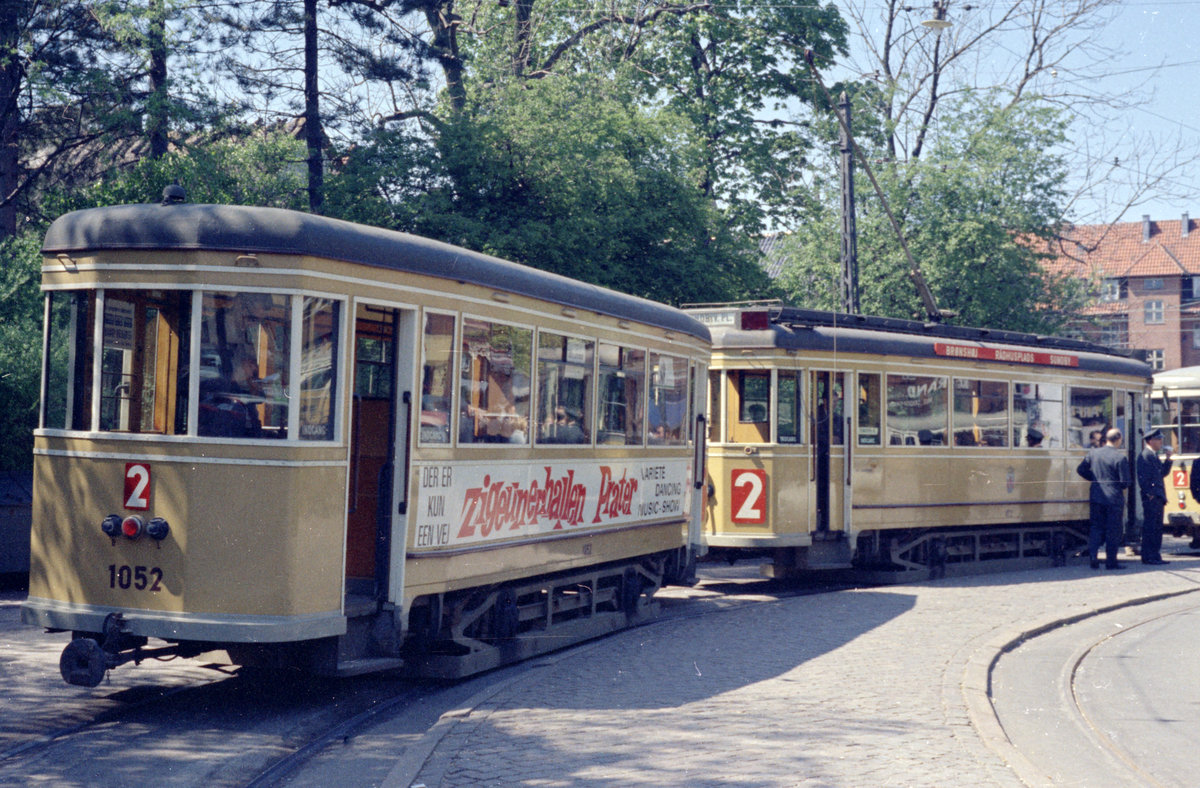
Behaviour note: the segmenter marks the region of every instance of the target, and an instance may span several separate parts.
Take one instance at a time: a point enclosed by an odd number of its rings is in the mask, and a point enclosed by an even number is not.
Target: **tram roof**
[[[968,348],[1012,350],[1047,356],[1045,363],[1033,362],[1041,366],[1056,366],[1049,356],[1077,358],[1078,369],[1151,378],[1153,369],[1146,363],[1092,343],[1065,338],[979,328],[777,306],[749,306],[744,308],[698,307],[687,310],[709,323],[715,350],[769,348],[919,357],[931,357],[1004,362],[1009,359],[984,353],[975,358],[953,350]],[[768,320],[764,328],[741,329],[735,320],[722,324],[718,318],[726,313],[766,312]]]
[[[708,342],[711,336],[707,327],[693,317],[673,307],[423,237],[286,209],[229,205],[170,203],[111,206],[81,210],[62,215],[50,225],[42,248],[45,255],[115,250],[227,251],[239,254],[281,254],[306,255],[442,278],[492,288],[678,332]]]

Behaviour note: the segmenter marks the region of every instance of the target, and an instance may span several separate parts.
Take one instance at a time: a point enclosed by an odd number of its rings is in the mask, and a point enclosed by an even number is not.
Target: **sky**
[[[1200,0],[1135,1],[1124,3],[1115,19],[1102,33],[1103,40],[1115,48],[1125,49],[1129,53],[1122,63],[1114,65],[1114,74],[1102,82],[1118,89],[1141,86],[1151,100],[1146,106],[1127,109],[1121,115],[1133,134],[1158,136],[1167,144],[1175,140],[1194,148],[1200,148]],[[1173,187],[1192,192],[1190,200],[1183,197],[1158,197],[1134,208],[1123,218],[1127,221],[1139,220],[1144,213],[1154,219],[1178,219],[1183,212],[1200,219],[1200,167],[1199,163],[1169,177]]]
[[[1068,151],[1075,163],[1075,174],[1105,172],[1103,195],[1074,202],[1067,218],[1082,223],[1140,221],[1144,213],[1157,220],[1177,220],[1183,212],[1200,219],[1200,0],[1129,0],[1117,3],[1097,14],[1092,56],[1081,53],[1067,60],[1066,68],[1055,72],[1051,90],[1070,91],[1081,89],[1112,97],[1134,90],[1129,106],[1105,108],[1106,123],[1079,117],[1069,133]],[[992,78],[1000,82],[1025,50],[1024,31],[1015,31],[1006,39],[991,38],[964,67],[975,73],[994,72]],[[990,16],[1009,6],[1012,0],[946,0],[947,17],[959,35],[966,35]],[[865,19],[882,19],[883,0],[837,0],[849,22],[848,6],[866,10]],[[840,65],[854,71],[873,69],[852,32],[851,58]],[[914,22],[931,16],[932,0],[913,0],[904,19],[919,31]],[[1130,184],[1146,178],[1147,173],[1163,176],[1165,188],[1139,196]],[[1096,0],[1039,0],[1024,7],[1069,8]],[[873,37],[881,35],[882,25],[868,20]],[[1193,166],[1179,163],[1190,158],[1197,160]]]

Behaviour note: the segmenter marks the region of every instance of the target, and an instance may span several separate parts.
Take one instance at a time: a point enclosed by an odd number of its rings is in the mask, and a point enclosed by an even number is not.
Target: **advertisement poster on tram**
[[[687,518],[690,508],[689,461],[683,460],[613,461],[517,464],[498,466],[494,463],[470,464],[420,464],[413,467],[418,483],[414,528],[414,547],[418,549],[456,548],[494,542],[564,534],[614,526]]]

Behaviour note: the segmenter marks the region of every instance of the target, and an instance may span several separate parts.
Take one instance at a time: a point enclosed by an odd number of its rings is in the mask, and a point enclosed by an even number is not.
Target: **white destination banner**
[[[686,518],[690,511],[690,460],[562,461],[479,465],[417,464],[413,467],[418,483],[414,525],[416,549],[454,547],[649,521]]]

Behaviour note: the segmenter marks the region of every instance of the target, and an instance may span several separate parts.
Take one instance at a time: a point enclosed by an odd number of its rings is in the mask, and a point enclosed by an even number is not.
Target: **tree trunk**
[[[19,169],[20,117],[18,100],[24,77],[24,68],[19,54],[20,32],[28,12],[27,0],[3,0],[0,4],[0,241],[15,235],[17,224],[16,206],[14,200],[19,184]]]
[[[150,95],[147,110],[147,126],[151,159],[159,159],[166,155],[169,143],[168,132],[169,118],[167,84],[166,14],[164,4],[165,0],[152,0],[148,44],[150,65],[149,69]]]
[[[305,56],[304,67],[305,99],[304,130],[308,153],[308,185],[309,207],[313,213],[320,213],[323,205],[323,135],[319,105],[318,62],[317,0],[304,0],[304,26]]]

